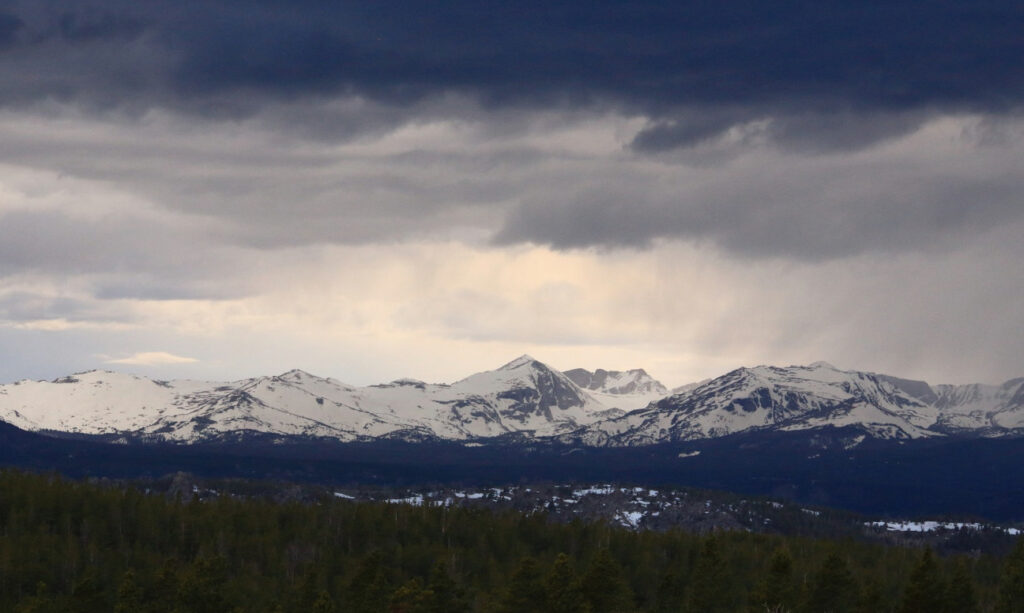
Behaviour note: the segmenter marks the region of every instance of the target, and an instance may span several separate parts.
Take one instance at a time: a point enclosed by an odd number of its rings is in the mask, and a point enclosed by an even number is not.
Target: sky
[[[1024,375],[1024,10],[1018,1],[618,2],[390,1],[355,3],[315,0],[0,0],[0,382],[50,378],[99,367],[161,378],[233,379],[300,369],[359,385],[407,377],[443,383],[498,366],[525,352],[557,368],[644,368],[670,387],[718,375],[740,366],[818,362],[942,383],[998,382]]]

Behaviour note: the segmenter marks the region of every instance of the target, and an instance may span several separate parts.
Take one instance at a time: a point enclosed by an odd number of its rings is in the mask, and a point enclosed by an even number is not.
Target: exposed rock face
[[[668,389],[641,369],[633,369],[625,371],[609,371],[601,369],[591,372],[580,368],[565,371],[565,375],[581,388],[611,394],[637,394],[656,393],[662,395],[668,395]]]

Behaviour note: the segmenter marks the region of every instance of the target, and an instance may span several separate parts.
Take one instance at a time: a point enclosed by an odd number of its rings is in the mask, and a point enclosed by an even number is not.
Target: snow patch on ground
[[[865,525],[884,528],[889,531],[908,532],[932,532],[942,530],[959,530],[964,529],[978,531],[986,529],[999,530],[1011,535],[1018,535],[1022,532],[1018,528],[993,526],[974,522],[943,522],[928,520],[926,521],[879,521],[869,522]]]

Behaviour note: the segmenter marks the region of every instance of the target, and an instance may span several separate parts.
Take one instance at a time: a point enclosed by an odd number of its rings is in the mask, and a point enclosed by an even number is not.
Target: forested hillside
[[[227,496],[205,501],[158,496],[123,487],[107,487],[12,471],[0,474],[0,611],[170,612],[445,611],[887,611],[912,612],[1024,611],[1024,539],[1008,557],[938,557],[929,550],[735,532],[698,535],[680,532],[633,532],[599,523],[552,524],[543,514],[496,513],[480,509],[361,503],[326,498],[314,503],[281,503]]]

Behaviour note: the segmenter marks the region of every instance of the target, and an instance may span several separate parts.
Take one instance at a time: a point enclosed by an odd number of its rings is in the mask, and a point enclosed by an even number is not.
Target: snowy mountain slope
[[[578,368],[563,374],[526,355],[497,369],[478,373],[451,384],[430,384],[408,378],[360,388],[295,370],[279,375],[223,383],[182,380],[162,381],[98,370],[52,381],[24,381],[0,386],[0,420],[29,431],[87,434],[189,443],[227,439],[256,434],[289,437],[313,437],[352,441],[384,438],[470,440],[514,434],[527,437],[556,437],[561,441],[594,445],[628,446],[719,437],[745,431],[769,430],[788,431],[850,426],[873,438],[900,439],[946,436],[987,436],[1024,435],[1024,378],[998,385],[936,385],[878,374],[841,370],[822,362],[808,366],[740,368],[715,379],[681,388],[671,394],[642,370],[589,372]]]
[[[0,419],[30,431],[55,431],[86,434],[123,434],[150,440],[197,442],[254,433],[288,436],[327,437],[345,441],[386,437],[436,437],[459,440],[522,432],[542,436],[571,431],[608,416],[622,414],[590,396],[562,374],[526,355],[493,371],[479,373],[448,386],[406,380],[360,388],[297,371],[227,383],[184,381],[157,381],[112,372],[94,371],[49,382],[26,381],[0,386]]]
[[[937,419],[932,429],[943,433],[954,434],[968,432],[990,436],[997,436],[1009,430],[1024,429],[1024,378],[1013,379],[1000,385],[973,384],[961,385],[940,385],[932,386],[922,381],[914,381],[878,375],[899,389],[937,408]]]
[[[214,385],[190,381],[160,382],[125,374],[100,371],[92,371],[58,379],[52,382],[22,381],[0,386],[0,403],[3,407],[0,418],[20,428],[33,431],[46,430],[66,432],[107,434],[141,429],[161,416],[171,417],[185,413],[179,402],[180,395],[200,393],[211,389]]]
[[[450,400],[452,413],[469,422],[484,416],[479,414],[481,398],[487,406],[494,407],[496,420],[495,425],[500,425],[508,431],[532,431],[538,434],[552,434],[573,429],[579,426],[595,422],[610,408],[595,399],[575,384],[565,375],[525,354],[494,371],[479,373],[452,384],[449,389],[457,396]]]
[[[709,378],[697,382],[693,382],[676,387],[670,390],[670,395],[674,395],[683,393],[688,392],[707,383],[713,380]]]
[[[158,440],[195,441],[248,432],[294,435],[332,436],[347,441],[355,438],[354,428],[377,418],[361,413],[337,401],[355,388],[295,371],[276,377],[263,377],[227,383],[187,381],[155,381],[140,377],[104,371],[92,371],[48,382],[24,381],[0,387],[0,419],[28,430],[49,430],[89,434],[129,434]]]
[[[712,438],[755,429],[788,430],[810,430],[830,426],[856,426],[869,436],[888,439],[918,438],[968,432],[988,436],[1014,433],[1024,420],[1018,397],[1022,396],[1020,379],[994,389],[983,387],[978,393],[940,385],[937,392],[925,384],[875,374],[840,370],[824,362],[807,366],[741,368],[699,386],[665,398],[644,409],[588,427],[565,438],[591,445],[635,445]]]
[[[516,432],[525,432],[543,436],[572,430],[599,420],[610,409],[579,388],[561,373],[528,356],[522,356],[495,370],[478,373],[449,385],[427,383],[408,379],[357,389],[351,401],[354,405],[378,415],[386,416],[409,425],[418,431],[449,439],[491,437]]]

